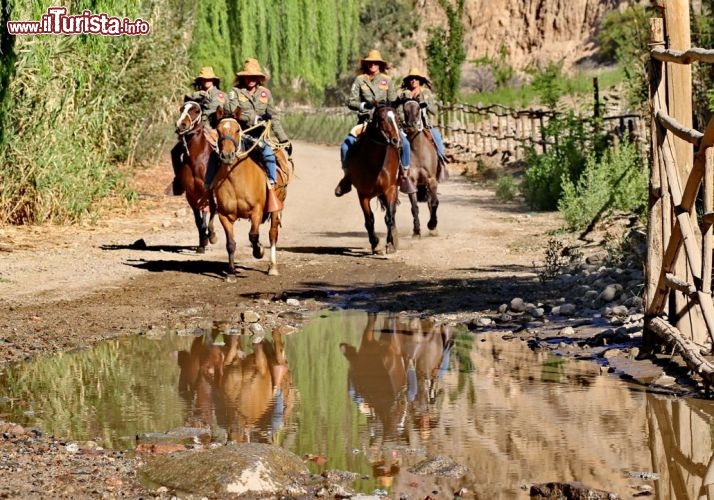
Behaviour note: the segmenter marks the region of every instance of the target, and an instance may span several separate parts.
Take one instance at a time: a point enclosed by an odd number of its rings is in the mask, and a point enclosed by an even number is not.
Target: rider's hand
[[[285,149],[290,157],[291,155],[292,157],[293,147],[291,141],[288,141],[290,140],[279,143],[282,145],[284,145]]]
[[[369,110],[374,108],[374,104],[372,102],[366,101],[362,103],[362,106],[364,110]]]
[[[271,114],[267,112],[260,116],[261,120],[266,121],[271,120],[272,116]]]

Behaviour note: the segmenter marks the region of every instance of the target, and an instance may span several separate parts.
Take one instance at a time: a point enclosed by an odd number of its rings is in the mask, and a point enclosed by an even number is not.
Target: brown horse
[[[418,201],[426,201],[430,214],[430,218],[428,222],[428,229],[434,231],[437,226],[437,210],[439,203],[437,192],[438,183],[437,178],[437,172],[438,158],[434,143],[426,134],[422,118],[422,112],[418,102],[414,100],[407,100],[403,105],[404,122],[403,127],[411,146],[411,165],[408,171],[417,188],[417,193],[410,194],[411,210],[413,217],[413,236],[421,236]]]
[[[197,248],[197,253],[204,253],[209,242],[215,244],[217,240],[213,225],[216,209],[215,205],[206,188],[204,181],[209,162],[216,161],[213,148],[205,136],[203,130],[201,106],[193,101],[187,100],[180,109],[181,114],[176,123],[176,132],[184,147],[176,152],[172,151],[172,155],[179,153],[180,157],[181,168],[178,172],[178,177],[185,189],[185,194],[188,204],[192,208],[195,222],[199,236],[199,244]]]
[[[249,240],[251,244],[254,258],[261,259],[265,253],[259,241],[259,230],[262,223],[270,219],[269,241],[270,245],[270,260],[268,275],[278,275],[276,255],[276,248],[281,220],[282,210],[269,213],[266,211],[267,191],[267,173],[249,154],[251,150],[246,151],[243,146],[241,127],[235,117],[223,118],[222,108],[215,114],[220,121],[217,127],[219,135],[218,144],[220,163],[213,184],[219,218],[226,235],[226,245],[229,261],[229,274],[235,274],[235,255],[234,222],[239,219],[246,219],[250,220]],[[285,200],[287,187],[291,174],[292,163],[284,159],[282,150],[276,148],[275,153],[279,166],[275,193],[281,202]],[[236,108],[236,113],[240,113],[240,108]]]
[[[351,182],[356,189],[365,220],[365,224],[373,253],[377,253],[376,248],[380,241],[374,230],[374,215],[371,208],[371,200],[376,196],[385,212],[385,220],[387,231],[386,253],[394,253],[397,247],[397,237],[395,215],[398,196],[398,179],[399,173],[401,138],[396,119],[395,109],[388,105],[380,104],[375,107],[371,120],[366,124],[366,129],[355,144],[351,147],[346,159],[346,167],[349,171]]]

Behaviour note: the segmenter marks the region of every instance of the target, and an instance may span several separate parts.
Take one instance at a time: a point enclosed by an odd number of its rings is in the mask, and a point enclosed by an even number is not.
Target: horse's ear
[[[241,111],[241,107],[237,105],[233,112],[233,118],[237,120],[238,122],[240,119]]]
[[[193,100],[192,96],[188,95],[185,95],[183,101],[183,103],[185,103]]]
[[[220,122],[223,118],[225,112],[223,106],[218,106],[215,112],[214,113],[215,121],[216,123]]]

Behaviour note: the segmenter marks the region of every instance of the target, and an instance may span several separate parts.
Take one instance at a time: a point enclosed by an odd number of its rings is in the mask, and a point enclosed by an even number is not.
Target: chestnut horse
[[[365,224],[373,253],[377,253],[376,248],[380,242],[374,231],[374,215],[371,208],[371,200],[376,196],[385,212],[385,220],[387,231],[386,253],[394,253],[397,247],[397,236],[395,216],[398,196],[398,179],[399,173],[401,138],[396,119],[395,109],[389,105],[380,104],[375,107],[371,118],[366,125],[366,129],[349,151],[346,160],[346,164],[352,184],[356,189],[365,220]]]
[[[176,132],[184,147],[181,153],[181,167],[178,173],[178,177],[185,189],[185,194],[188,204],[192,208],[195,222],[199,236],[199,244],[197,248],[197,253],[204,253],[208,242],[215,244],[217,240],[213,225],[213,220],[215,216],[215,205],[204,184],[205,175],[210,161],[216,161],[214,150],[204,134],[203,129],[201,108],[199,104],[188,99],[181,108],[181,113],[176,123]]]
[[[252,246],[253,258],[260,259],[264,256],[264,250],[259,240],[259,230],[262,223],[270,219],[269,239],[270,245],[270,260],[268,275],[278,275],[276,248],[281,220],[282,210],[270,213],[266,212],[267,192],[267,173],[249,154],[250,148],[246,151],[243,146],[241,127],[235,117],[224,118],[220,107],[215,116],[220,120],[217,129],[219,134],[218,145],[220,162],[213,183],[213,187],[219,218],[226,235],[226,245],[229,261],[229,274],[235,274],[235,255],[236,245],[234,237],[234,222],[239,219],[246,219],[250,220],[249,240]],[[274,149],[279,168],[275,188],[275,194],[282,203],[286,197],[287,187],[292,171],[292,163],[280,157],[285,153],[280,149]],[[236,108],[235,114],[240,114],[240,108]],[[280,166],[286,167],[288,171]]]
[[[411,148],[411,165],[408,171],[417,188],[417,192],[409,195],[413,220],[413,236],[421,236],[418,201],[426,201],[431,215],[427,226],[429,230],[434,231],[437,226],[437,210],[439,203],[437,192],[438,183],[437,178],[437,172],[438,158],[435,146],[431,139],[427,137],[422,118],[422,111],[417,101],[409,99],[403,105],[404,122],[403,128],[410,142]]]

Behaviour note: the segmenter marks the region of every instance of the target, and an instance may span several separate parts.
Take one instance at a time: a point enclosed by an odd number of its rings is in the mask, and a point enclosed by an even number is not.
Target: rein
[[[262,122],[244,130],[240,126],[238,122],[233,118],[226,118],[225,121],[229,121],[235,123],[238,127],[238,137],[237,139],[230,135],[220,135],[217,141],[217,147],[221,140],[228,140],[232,142],[236,149],[236,157],[232,163],[228,168],[230,172],[236,165],[250,154],[266,136],[270,127],[270,120]],[[260,135],[256,138],[249,136],[253,143],[247,150],[241,152],[241,135],[263,126],[263,130]]]

